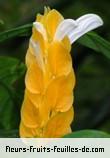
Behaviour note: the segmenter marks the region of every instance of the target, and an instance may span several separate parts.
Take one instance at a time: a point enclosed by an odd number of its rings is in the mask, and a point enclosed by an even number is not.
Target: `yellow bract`
[[[46,9],[44,16],[43,16],[39,18],[39,16],[38,14],[37,21],[43,24],[47,32],[48,38],[50,40],[52,40],[54,36],[56,30],[60,22],[64,19],[62,15],[57,11],[54,9],[49,11],[47,10]]]
[[[60,76],[69,74],[72,68],[72,63],[70,54],[66,48],[65,50],[65,48],[62,44],[61,42],[52,42],[52,44],[50,44],[48,51],[48,60],[50,68],[51,73],[57,77]]]
[[[74,72],[72,68],[72,60],[70,54],[71,46],[68,37],[64,37],[63,41],[54,41],[54,36],[57,28],[59,24],[63,19],[61,14],[55,10],[50,10],[48,7],[45,11],[44,15],[37,15],[37,22],[40,22],[44,27],[46,31],[47,39],[46,41],[43,34],[34,27],[29,46],[26,56],[26,62],[27,70],[25,79],[25,83],[26,87],[25,92],[23,104],[21,110],[20,136],[21,137],[61,137],[71,132],[71,128],[70,126],[72,121],[74,117],[73,107],[72,106],[74,98],[73,94],[73,90],[75,85],[75,77]],[[32,47],[31,41],[39,45],[39,49]],[[40,56],[39,56],[35,53],[40,53]]]

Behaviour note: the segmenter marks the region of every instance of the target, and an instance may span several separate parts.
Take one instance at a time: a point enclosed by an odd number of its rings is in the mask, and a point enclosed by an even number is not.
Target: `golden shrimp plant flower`
[[[74,116],[74,112],[72,104],[73,104],[74,98],[73,92],[75,84],[75,78],[74,71],[72,67],[72,61],[70,53],[71,49],[71,44],[75,42],[79,38],[86,33],[102,25],[103,23],[102,19],[97,15],[93,14],[89,14],[82,16],[76,20],[70,19],[64,19],[62,15],[57,11],[53,9],[53,10],[46,8],[43,16],[38,13],[36,20],[33,24],[32,35],[30,39],[29,46],[26,56],[26,62],[27,70],[25,80],[25,85],[26,85],[23,103],[21,110],[20,136],[21,137],[38,137],[42,138],[51,137],[61,137],[71,132],[71,128],[70,125],[73,120]]]

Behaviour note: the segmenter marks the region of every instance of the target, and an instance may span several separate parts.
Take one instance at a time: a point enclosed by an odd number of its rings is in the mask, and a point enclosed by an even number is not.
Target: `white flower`
[[[94,29],[95,29],[103,25],[103,21],[98,15],[94,14],[85,14],[87,15],[82,16],[76,20],[70,19],[66,19],[61,22],[58,27],[54,36],[54,40],[56,40],[60,41],[66,36],[68,36],[70,40],[71,44],[73,43],[82,36],[88,32],[93,30]],[[47,39],[46,35],[46,31],[42,24],[38,22],[34,22],[33,24],[38,31],[43,35],[45,40]]]

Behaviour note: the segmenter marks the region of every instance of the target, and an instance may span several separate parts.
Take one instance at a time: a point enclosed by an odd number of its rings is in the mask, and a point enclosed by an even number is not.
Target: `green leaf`
[[[25,67],[23,63],[22,63],[18,60],[13,58],[7,57],[0,57],[0,127],[7,130],[12,129],[12,128],[17,126],[18,114],[19,110],[18,112],[17,106],[16,93],[15,89],[17,82],[18,79],[24,75],[25,71]],[[18,93],[19,95],[19,92]]]
[[[17,37],[20,36],[27,36],[28,35],[29,36],[31,34],[32,24],[28,24],[26,25],[25,25],[12,29],[8,31],[6,31],[2,33],[0,33],[0,42],[2,42],[11,38]]]
[[[4,21],[0,19],[0,25],[3,25],[4,23]]]
[[[80,130],[82,131],[77,131],[70,134],[64,136],[64,138],[110,138],[110,135],[104,132],[99,131],[95,130]]]
[[[79,39],[78,42],[84,46],[85,46],[94,50],[97,52],[102,53],[104,55],[108,58],[110,58],[110,42],[109,42],[95,33],[96,32],[90,32],[88,33]]]
[[[1,56],[0,59],[0,81],[1,81],[7,85],[9,86],[11,85],[24,74],[25,70],[25,65],[17,59],[14,58]]]
[[[19,133],[17,129],[13,130],[0,130],[0,138],[18,138],[19,136],[19,134],[17,133]]]

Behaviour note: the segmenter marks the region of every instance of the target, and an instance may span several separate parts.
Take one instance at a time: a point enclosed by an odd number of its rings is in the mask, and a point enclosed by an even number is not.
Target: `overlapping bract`
[[[33,31],[32,36],[30,40],[29,47],[26,56],[26,60],[27,70],[25,79],[25,83],[26,87],[25,92],[24,99],[21,111],[20,135],[20,137],[61,137],[66,134],[71,132],[71,128],[70,126],[74,116],[73,108],[72,106],[74,98],[73,97],[73,91],[75,84],[75,77],[74,72],[72,68],[72,60],[70,55],[71,45],[68,37],[64,37],[64,38],[61,42],[54,40],[54,36],[57,28],[59,24],[64,18],[55,10],[51,10],[47,8],[44,15],[38,15],[36,21],[40,22],[46,30],[46,34],[41,32],[40,30],[33,26]]]

